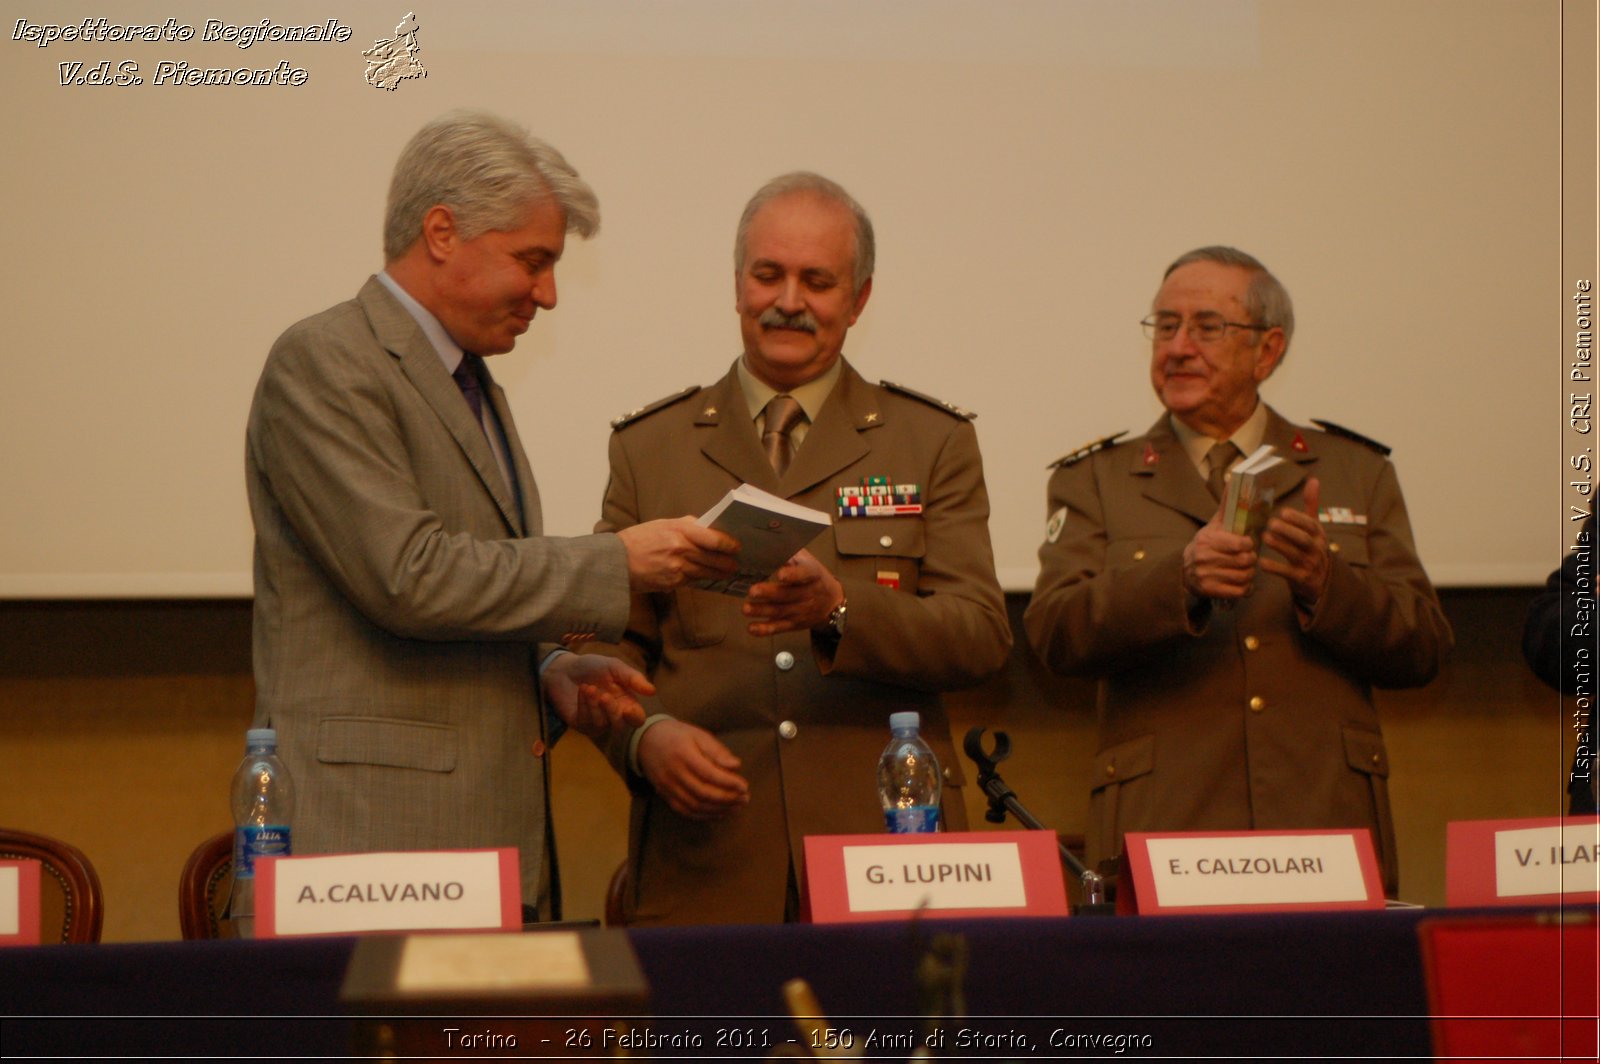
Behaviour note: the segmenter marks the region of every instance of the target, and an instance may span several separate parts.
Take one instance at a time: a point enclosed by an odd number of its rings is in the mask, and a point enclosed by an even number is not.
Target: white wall
[[[1299,327],[1289,359],[1265,393],[1291,419],[1333,419],[1392,445],[1425,562],[1444,585],[1537,582],[1559,557],[1568,289],[1560,269],[1560,6],[1540,0],[861,0],[595,0],[414,3],[427,77],[386,92],[364,84],[361,50],[391,32],[407,6],[367,1],[204,6],[179,0],[81,6],[0,0],[0,86],[9,112],[0,175],[7,211],[0,421],[0,597],[248,595],[251,536],[242,480],[244,423],[257,373],[272,339],[292,321],[352,295],[378,266],[383,195],[396,152],[421,122],[454,106],[486,107],[517,119],[559,147],[600,193],[604,223],[597,241],[571,243],[559,276],[561,305],[492,368],[510,393],[555,534],[586,532],[599,511],[609,417],[723,372],[738,351],[731,268],[732,231],[745,198],[769,176],[809,168],[841,180],[872,212],[880,240],[875,294],[846,351],[867,376],[897,380],[979,411],[998,566],[1008,587],[1031,587],[1044,520],[1045,464],[1086,441],[1155,420],[1140,320],[1167,261],[1195,245],[1230,242],[1263,258],[1295,295]],[[12,39],[17,21],[203,22],[263,16],[285,25],[337,19],[354,31],[349,43],[32,43]],[[172,87],[149,83],[162,59],[203,66],[304,67],[301,87]],[[61,86],[58,63],[137,62],[145,85]]]

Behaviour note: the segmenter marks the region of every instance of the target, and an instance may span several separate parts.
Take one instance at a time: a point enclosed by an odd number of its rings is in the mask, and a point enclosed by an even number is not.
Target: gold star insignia
[[[870,412],[865,415],[864,420],[868,423],[872,423],[877,421],[879,415],[875,412]]]
[[[714,406],[707,406],[703,412],[704,416],[715,416],[717,413],[717,408]]]

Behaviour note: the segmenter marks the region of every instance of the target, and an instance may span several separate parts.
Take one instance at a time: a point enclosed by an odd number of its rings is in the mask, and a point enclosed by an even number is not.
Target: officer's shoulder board
[[[1353,441],[1363,445],[1386,457],[1391,454],[1392,449],[1388,446],[1340,425],[1327,421],[1313,418],[1312,423],[1327,433]]]
[[[884,388],[932,406],[953,416],[971,421],[977,417],[976,413],[947,402],[887,380],[880,380],[879,385]]]
[[[1091,442],[1049,464],[1048,468],[1066,468],[1100,450],[1115,446],[1122,437],[1128,435],[1128,430],[1124,430]]]
[[[611,420],[610,424],[613,430],[619,430],[643,418],[675,404],[700,390],[700,385],[691,385],[683,390],[624,414]]]

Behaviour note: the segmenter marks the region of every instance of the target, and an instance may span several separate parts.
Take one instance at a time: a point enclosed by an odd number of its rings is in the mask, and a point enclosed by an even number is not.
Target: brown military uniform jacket
[[[975,433],[968,419],[920,398],[868,383],[847,365],[781,481],[765,458],[736,374],[622,423],[610,440],[611,477],[597,531],[614,531],[646,520],[702,513],[742,481],[835,517],[838,489],[874,475],[921,488],[921,515],[840,518],[807,548],[842,582],[849,604],[847,631],[835,648],[805,632],[760,638],[749,636],[740,598],[691,588],[635,597],[625,642],[617,650],[654,679],[660,711],[710,730],[739,757],[750,786],[750,804],[717,821],[682,819],[635,776],[630,838],[629,918],[637,923],[776,922],[783,919],[790,868],[801,876],[805,835],[883,832],[884,824],[875,783],[876,760],[889,740],[889,713],[914,709],[943,768],[943,822],[952,830],[964,829],[961,770],[938,693],[975,684],[1002,667],[1012,642],[987,531],[989,506]],[[612,742],[613,761],[626,773],[621,742]]]
[[[1087,847],[1092,862],[1119,854],[1125,832],[1369,827],[1391,895],[1398,885],[1398,869],[1386,781],[1390,768],[1370,688],[1420,686],[1433,677],[1454,639],[1417,554],[1393,466],[1370,446],[1333,434],[1295,426],[1271,411],[1265,439],[1286,462],[1263,476],[1277,492],[1278,506],[1303,506],[1302,482],[1319,477],[1323,525],[1334,557],[1330,584],[1310,619],[1302,623],[1285,580],[1261,572],[1252,595],[1228,609],[1210,608],[1198,631],[1192,628],[1181,576],[1181,551],[1218,508],[1163,415],[1145,436],[1063,463],[1049,481],[1049,533],[1040,551],[1042,570],[1024,621],[1032,647],[1057,672],[1099,677],[1099,744],[1092,768]]]

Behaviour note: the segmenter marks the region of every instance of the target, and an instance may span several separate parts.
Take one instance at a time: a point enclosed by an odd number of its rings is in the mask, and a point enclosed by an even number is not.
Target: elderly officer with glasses
[[[1231,248],[1208,247],[1185,254],[1168,268],[1144,326],[1152,341],[1151,382],[1166,411],[1142,437],[1109,436],[1058,461],[1049,483],[1042,569],[1024,621],[1032,647],[1054,671],[1098,678],[1099,743],[1092,765],[1087,843],[1091,862],[1117,857],[1127,832],[1369,828],[1390,897],[1398,887],[1398,863],[1387,789],[1389,763],[1370,689],[1425,685],[1436,673],[1454,638],[1418,557],[1394,469],[1382,445],[1322,421],[1319,429],[1292,424],[1259,400],[1258,389],[1283,359],[1294,330],[1287,291],[1255,258]],[[1266,443],[1282,461],[1257,477],[1271,515],[1257,536],[1232,533],[1221,520],[1228,471]]]

